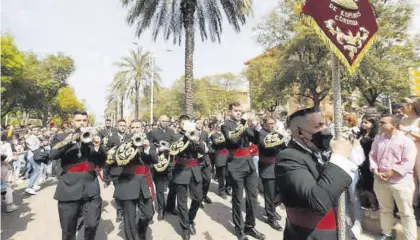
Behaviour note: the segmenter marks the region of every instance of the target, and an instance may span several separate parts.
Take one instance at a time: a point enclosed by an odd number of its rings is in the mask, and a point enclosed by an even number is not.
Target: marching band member
[[[207,152],[203,155],[202,155],[200,159],[201,169],[203,177],[203,200],[206,204],[210,204],[212,203],[211,199],[207,196],[210,186],[211,178],[211,167],[210,158],[207,150]],[[210,144],[208,132],[204,131],[203,128],[203,120],[200,119],[196,121],[196,127],[197,133],[199,137],[200,142],[205,142],[206,146],[208,150]],[[200,207],[204,207],[203,203]]]
[[[130,127],[132,138],[112,148],[108,152],[107,164],[116,164],[120,166],[121,172],[115,180],[115,186],[114,197],[120,201],[122,206],[124,217],[123,216],[124,225],[125,239],[130,240],[145,240],[148,226],[154,215],[152,192],[153,188],[150,177],[149,166],[154,163],[157,163],[158,159],[154,146],[150,145],[145,134],[143,132],[143,127],[140,121],[134,120]],[[139,212],[138,221],[136,220],[137,207]]]
[[[73,122],[74,132],[69,132],[64,140],[55,145],[49,155],[49,159],[61,159],[61,164],[63,169],[63,173],[59,179],[54,197],[58,202],[58,207],[63,240],[72,240],[76,238],[76,230],[78,217],[83,209],[85,230],[84,235],[84,239],[95,239],[96,231],[100,219],[101,213],[102,199],[100,195],[100,189],[95,169],[97,165],[101,166],[106,159],[105,151],[100,146],[101,142],[100,137],[86,131],[86,127],[88,124],[88,116],[86,112],[77,111],[73,113]]]
[[[215,164],[216,168],[216,173],[219,187],[218,188],[219,195],[224,199],[228,197],[225,195],[231,195],[229,177],[228,179],[226,168],[227,159],[229,158],[229,152],[226,148],[226,142],[223,134],[221,131],[221,124],[217,123],[213,131],[210,136],[211,147],[214,151]]]
[[[200,140],[196,130],[194,124],[190,122],[190,118],[186,115],[182,115],[179,120],[182,138],[178,141],[171,145],[171,150],[170,154],[175,157],[176,164],[175,164],[173,172],[173,182],[175,185],[179,213],[181,226],[183,231],[182,236],[183,240],[189,240],[191,235],[195,235],[196,233],[194,220],[203,198],[202,175],[200,164],[198,161],[198,154],[206,154],[206,145]],[[191,199],[191,205],[189,211],[187,207],[187,197],[189,191]]]
[[[152,168],[153,178],[156,188],[157,205],[158,221],[163,220],[165,212],[175,213],[175,192],[170,182],[172,178],[172,163],[170,163],[168,167],[161,172],[157,171],[158,170]],[[165,115],[161,115],[158,120],[160,125],[156,128],[155,128],[148,133],[148,139],[152,145],[159,145],[160,141],[164,141],[170,144],[176,141],[176,135],[173,129],[168,128],[169,124],[169,118]],[[163,153],[165,156],[165,158],[169,158],[169,148],[164,146],[159,146],[158,151],[159,154]],[[168,205],[165,204],[165,197],[164,193],[169,182]]]
[[[259,152],[259,160],[258,164],[259,172],[259,176],[262,180],[262,183],[264,191],[265,209],[267,216],[269,225],[274,229],[280,231],[283,229],[276,220],[276,216],[275,205],[273,201],[276,192],[275,189],[275,175],[274,168],[277,154],[282,150],[286,148],[286,144],[284,142],[283,136],[275,131],[276,123],[275,118],[268,116],[263,119],[263,126],[260,131]]]
[[[129,133],[126,133],[127,125],[126,121],[123,119],[119,120],[117,126],[119,132],[115,133],[110,132],[108,136],[103,138],[103,144],[107,152],[114,146],[118,146],[127,141],[132,137]],[[120,175],[122,171],[122,167],[118,166],[115,162],[112,164],[108,164],[104,165],[103,169],[103,173],[105,184],[105,186],[110,186],[111,179],[115,188],[118,183],[117,179]],[[123,214],[122,205],[119,199],[115,198],[117,212],[116,223],[120,222],[123,218]]]
[[[352,149],[352,144],[346,140],[331,141],[333,137],[331,132],[326,125],[323,117],[317,108],[308,108],[296,112],[289,116],[288,125],[292,133],[292,139],[287,148],[279,153],[276,158],[275,174],[283,202],[286,207],[287,219],[284,234],[284,240],[307,239],[337,240],[336,221],[333,207],[342,192],[351,184],[357,165],[349,160]],[[346,239],[352,239],[350,228],[348,229]],[[332,152],[331,156],[325,156],[328,151]]]
[[[242,107],[238,102],[229,104],[230,119],[226,120],[222,128],[222,132],[226,140],[226,146],[229,151],[230,157],[227,164],[228,174],[232,181],[232,215],[236,233],[238,240],[244,240],[248,239],[246,235],[249,235],[257,239],[265,239],[265,235],[255,229],[255,216],[257,197],[258,176],[256,172],[256,168],[250,153],[249,148],[251,141],[258,145],[259,136],[259,132],[255,130],[256,123],[252,123],[251,126],[247,126],[245,119],[241,120],[242,112]],[[242,203],[244,186],[246,195],[246,214],[245,225],[242,216]]]

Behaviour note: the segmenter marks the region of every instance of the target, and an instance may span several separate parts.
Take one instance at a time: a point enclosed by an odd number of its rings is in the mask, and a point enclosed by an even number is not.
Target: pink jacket
[[[399,132],[390,138],[384,134],[375,138],[369,155],[370,165],[370,169],[372,172],[377,168],[379,172],[383,172],[391,170],[391,169],[398,173],[387,181],[390,183],[397,183],[406,177],[412,176],[417,152],[416,146],[412,140],[401,132]]]

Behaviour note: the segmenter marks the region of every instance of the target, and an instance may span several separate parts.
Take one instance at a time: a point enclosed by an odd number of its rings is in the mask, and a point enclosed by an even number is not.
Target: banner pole
[[[339,74],[339,69],[338,60],[332,51],[331,53],[332,67],[332,79],[333,95],[334,119],[334,123],[335,139],[339,138],[341,135],[343,120],[342,109],[341,86]],[[338,225],[337,226],[338,240],[346,240],[346,204],[345,191],[340,196],[338,201],[337,218]]]

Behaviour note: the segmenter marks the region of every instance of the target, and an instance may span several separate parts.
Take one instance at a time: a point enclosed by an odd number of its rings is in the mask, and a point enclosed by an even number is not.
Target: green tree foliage
[[[375,106],[379,96],[386,95],[396,100],[409,95],[409,86],[408,67],[420,67],[420,40],[419,36],[413,36],[408,33],[410,24],[413,17],[414,9],[413,5],[408,1],[403,0],[399,1],[391,1],[373,0],[372,3],[374,4],[379,28],[377,41],[365,57],[358,72],[357,76],[351,79],[359,89],[366,103],[370,106]]]
[[[7,90],[6,89],[12,85],[14,80],[18,80],[22,72],[23,62],[23,55],[18,49],[14,42],[14,38],[10,35],[1,36],[1,93]]]
[[[241,92],[237,90],[243,85],[243,81],[240,77],[230,73],[224,73],[204,77],[199,79],[195,79],[193,83],[194,97],[194,117],[211,116],[226,112],[228,103],[239,100],[241,97]],[[185,80],[183,76],[175,81],[171,87],[167,88],[163,87],[158,91],[156,92],[154,106],[154,117],[156,118],[161,115],[164,114],[177,117],[183,113],[184,105],[184,96]],[[141,115],[143,120],[149,120],[150,102],[148,98],[143,97],[141,100]]]
[[[127,19],[129,25],[136,25],[136,35],[140,36],[147,28],[152,27],[152,34],[155,40],[160,33],[167,40],[172,37],[175,44],[180,42],[185,33],[185,86],[184,91],[185,113],[192,116],[193,112],[193,61],[195,29],[199,30],[202,41],[209,38],[213,41],[217,40],[220,41],[223,19],[222,10],[225,14],[229,23],[238,32],[241,26],[246,22],[246,18],[251,14],[252,0],[215,0],[211,1],[203,0],[157,0],[153,1],[145,0],[121,0],[123,6],[129,8]]]
[[[152,73],[153,75],[154,83],[157,87],[160,82],[159,68],[153,67],[151,52],[143,52],[141,48],[137,48],[137,51],[132,50],[128,57],[122,57],[120,62],[117,62],[115,65],[119,68],[119,72],[116,73],[114,80],[110,87],[112,90],[110,91],[116,91],[114,94],[125,96],[123,98],[117,97],[122,102],[125,98],[129,98],[133,97],[135,100],[135,118],[139,120],[140,98],[140,94],[141,90],[145,90],[144,93],[146,94],[149,92],[147,86],[151,86]]]
[[[293,95],[309,98],[313,101],[315,105],[319,105],[320,101],[330,94],[331,84],[331,65],[329,52],[315,34],[312,29],[301,24],[299,20],[298,11],[295,1],[285,0],[280,3],[278,7],[271,11],[255,29],[258,43],[268,48],[276,47],[281,53],[274,56],[277,62],[271,88],[264,88],[259,95],[266,95],[266,89],[274,89],[278,91],[286,88],[291,89],[298,86],[299,91],[292,91]],[[397,98],[408,94],[408,67],[415,67],[419,65],[419,51],[418,38],[408,35],[407,31],[413,15],[413,7],[407,0],[393,1],[373,0],[379,25],[378,40],[362,61],[361,65],[356,77],[349,76],[344,68],[340,65],[344,102],[349,98],[352,91],[357,87],[367,104],[373,106],[380,95],[389,95]]]
[[[1,80],[2,86],[2,108],[1,117],[4,118],[6,114],[10,114],[15,115],[19,112],[25,112],[34,117],[41,119],[44,125],[47,121],[47,117],[65,117],[68,112],[76,107],[83,109],[83,105],[78,104],[71,106],[59,101],[68,98],[73,98],[74,102],[80,103],[75,96],[73,90],[68,87],[68,79],[75,70],[74,61],[69,57],[61,53],[55,54],[51,54],[42,59],[35,54],[30,52],[26,53],[20,51],[13,41],[13,37],[9,35],[1,36],[1,45],[2,53],[1,57],[2,65],[2,76]]]

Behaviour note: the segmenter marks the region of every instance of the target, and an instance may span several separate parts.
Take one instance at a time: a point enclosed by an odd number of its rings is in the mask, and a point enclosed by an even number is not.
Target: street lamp
[[[154,81],[155,63],[155,59],[153,54],[152,52],[150,53],[151,57],[149,59],[149,63],[151,67],[152,71],[151,76],[151,91],[150,108],[150,123],[152,126],[153,122],[153,108],[154,102],[153,104],[154,94]]]

